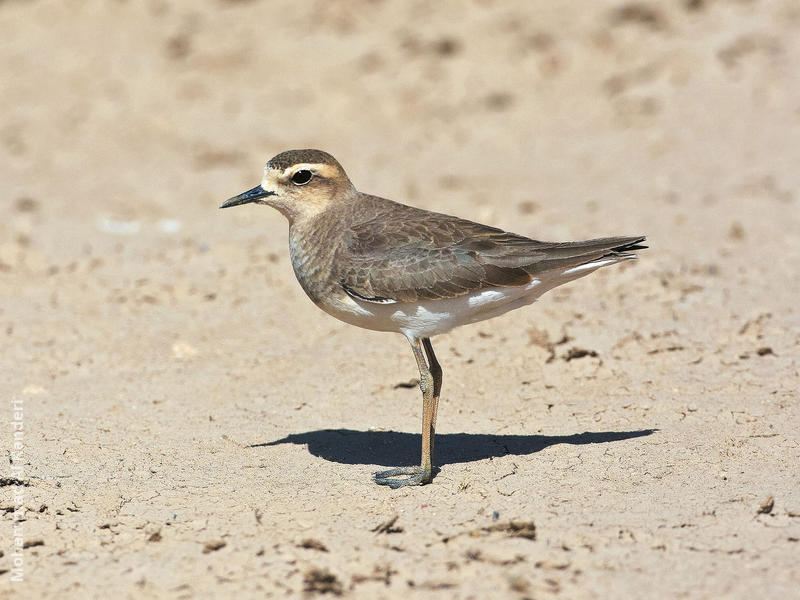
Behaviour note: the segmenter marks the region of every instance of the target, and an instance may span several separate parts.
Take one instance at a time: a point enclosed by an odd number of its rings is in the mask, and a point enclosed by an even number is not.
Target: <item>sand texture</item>
[[[0,387],[3,455],[0,485],[0,598],[549,598],[798,598],[800,579],[800,6],[796,0],[719,0],[519,2],[0,0]],[[611,267],[546,294],[533,306],[433,339],[444,373],[435,461],[440,470],[430,486],[392,490],[372,484],[372,471],[419,461],[421,400],[414,360],[403,336],[357,329],[330,318],[306,298],[291,272],[284,217],[264,206],[217,210],[222,201],[258,184],[265,161],[282,150],[318,147],[335,154],[360,190],[550,241],[646,233],[650,247],[635,261]],[[24,582],[14,582],[14,520],[24,519]],[[14,412],[23,412],[23,450],[13,449]]]

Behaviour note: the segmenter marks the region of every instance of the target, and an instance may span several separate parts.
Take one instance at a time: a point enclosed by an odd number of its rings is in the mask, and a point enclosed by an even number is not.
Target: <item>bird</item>
[[[407,337],[419,371],[419,387],[423,397],[421,458],[419,466],[404,466],[373,473],[375,483],[393,488],[427,484],[432,481],[435,426],[443,373],[430,340],[457,327],[489,319],[534,302],[545,292],[605,266],[636,258],[636,251],[644,248],[645,236],[611,237],[572,242],[542,242],[472,221],[411,206],[358,191],[333,155],[317,149],[297,149],[279,153],[266,163],[260,184],[223,202],[222,209],[251,203],[270,206],[284,215],[289,222],[289,249],[292,267],[302,289],[320,309],[346,323],[370,330],[399,333]]]

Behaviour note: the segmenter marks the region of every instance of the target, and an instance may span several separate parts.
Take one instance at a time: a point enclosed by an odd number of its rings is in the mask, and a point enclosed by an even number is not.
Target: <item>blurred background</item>
[[[263,162],[283,149],[319,146],[338,157],[359,189],[430,208],[454,211],[543,238],[562,239],[653,230],[653,220],[686,232],[663,236],[658,253],[674,251],[672,239],[704,246],[704,237],[743,230],[751,239],[777,233],[764,231],[758,216],[787,207],[796,186],[798,116],[797,63],[800,6],[790,0],[672,0],[665,2],[586,1],[577,3],[529,2],[292,2],[245,0],[12,2],[2,2],[0,163],[7,213],[3,236],[28,235],[28,260],[78,252],[75,237],[98,237],[100,245],[113,239],[115,221],[138,221],[140,234],[176,233],[202,237],[244,216],[213,213],[221,200],[258,182]],[[26,205],[44,223],[54,220],[62,226],[40,238],[16,221]],[[2,263],[15,264],[21,259],[4,245]],[[259,214],[258,231],[277,223],[274,218]],[[238,223],[237,235],[254,235]]]

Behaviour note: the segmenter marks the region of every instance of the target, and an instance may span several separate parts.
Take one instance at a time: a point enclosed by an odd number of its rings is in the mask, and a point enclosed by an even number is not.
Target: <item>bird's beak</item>
[[[226,208],[239,205],[256,202],[260,199],[268,196],[275,195],[275,192],[265,190],[260,185],[227,200],[220,208]]]

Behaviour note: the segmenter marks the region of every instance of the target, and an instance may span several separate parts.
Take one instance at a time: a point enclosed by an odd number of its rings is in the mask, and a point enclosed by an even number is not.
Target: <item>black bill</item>
[[[275,192],[264,190],[260,185],[227,200],[220,208],[226,208],[239,205],[256,202],[260,199],[275,194]]]

